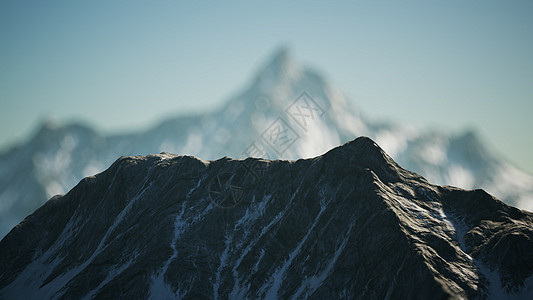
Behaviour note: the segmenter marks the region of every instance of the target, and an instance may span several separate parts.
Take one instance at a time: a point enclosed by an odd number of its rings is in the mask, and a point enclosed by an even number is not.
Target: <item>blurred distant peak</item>
[[[260,70],[257,80],[261,81],[274,82],[284,81],[288,79],[293,79],[299,76],[301,68],[299,64],[294,60],[288,47],[282,46],[276,50],[272,56],[268,59],[266,64]]]
[[[41,132],[54,131],[61,127],[61,126],[58,120],[54,118],[49,117],[45,117],[47,118],[42,119],[37,126],[38,130],[38,132]]]
[[[64,124],[54,118],[44,118],[37,126],[36,137],[42,137],[47,138],[51,135],[55,135],[57,134],[61,135],[66,134],[90,134],[88,135],[96,134],[95,130],[89,125],[79,120],[70,123]]]
[[[482,140],[482,136],[478,132],[476,129],[470,128],[465,130],[461,133],[456,136],[452,139],[452,143],[455,144],[460,145],[461,148],[465,149],[469,149],[470,152],[475,150],[476,155],[482,155],[479,153],[487,153],[487,150]]]
[[[290,55],[290,50],[289,48],[285,46],[281,46],[275,51],[273,56],[272,56],[270,65],[274,65],[283,67],[289,64],[290,64],[290,59],[291,59]]]
[[[480,143],[480,136],[477,130],[473,128],[468,128],[460,134],[457,138],[458,140],[467,141],[468,141],[472,143]]]
[[[60,124],[58,120],[54,118],[50,117],[45,117],[41,122],[41,127],[49,128],[50,129],[54,129],[60,126]]]

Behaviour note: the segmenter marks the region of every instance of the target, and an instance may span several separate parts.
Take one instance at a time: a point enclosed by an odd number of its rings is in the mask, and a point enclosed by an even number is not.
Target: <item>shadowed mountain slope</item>
[[[122,157],[104,172],[84,179],[66,195],[52,198],[10,232],[0,243],[0,297],[8,299],[106,297],[147,298],[255,298],[324,299],[361,297],[384,298],[480,298],[510,296],[529,298],[533,297],[533,214],[507,205],[481,190],[468,191],[446,186],[432,185],[423,178],[400,167],[369,138],[361,137],[314,158],[293,161],[250,158],[237,160],[226,157],[215,161],[205,161],[189,156],[178,156],[167,153],[145,156]]]

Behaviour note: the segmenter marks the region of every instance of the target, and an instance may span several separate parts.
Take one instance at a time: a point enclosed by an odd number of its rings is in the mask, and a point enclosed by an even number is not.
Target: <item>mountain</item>
[[[463,190],[453,187],[432,185],[421,176],[403,169],[369,138],[361,137],[314,158],[294,160],[234,159],[226,157],[213,161],[164,153],[158,155],[121,157],[104,172],[84,179],[65,195],[52,198],[12,230],[0,243],[0,298],[10,299],[77,298],[239,298],[289,299],[388,298],[406,299],[493,298],[511,297],[529,299],[533,296],[533,214],[507,205],[481,190]]]
[[[171,118],[145,131],[111,136],[103,135],[82,124],[59,125],[46,121],[28,142],[0,155],[0,236],[4,236],[12,227],[54,195],[65,193],[84,177],[102,171],[119,156],[144,155],[166,151],[197,156],[206,159],[217,159],[226,155],[238,158],[251,156],[273,159],[287,159],[310,158],[321,154],[338,145],[363,135],[373,138],[400,164],[438,184],[447,184],[469,189],[482,187],[507,203],[524,209],[533,210],[533,178],[490,153],[474,132],[467,132],[456,135],[430,130],[424,131],[400,124],[376,122],[366,116],[335,87],[327,82],[318,72],[301,66],[292,59],[287,49],[280,49],[259,70],[245,89],[208,113]]]

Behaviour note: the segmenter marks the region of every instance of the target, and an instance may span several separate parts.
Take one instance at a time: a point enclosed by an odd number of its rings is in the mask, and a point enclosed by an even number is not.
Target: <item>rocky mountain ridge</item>
[[[104,172],[84,179],[65,195],[54,197],[13,229],[0,243],[0,297],[8,299],[120,297],[133,298],[263,298],[315,299],[357,297],[394,298],[487,298],[515,297],[527,299],[533,297],[533,214],[507,205],[481,190],[467,191],[452,187],[432,185],[422,177],[400,167],[371,139],[362,137],[313,158],[296,160],[234,159],[226,157],[213,161],[164,153],[158,155],[122,157]]]
[[[238,158],[252,156],[270,159],[294,159],[315,157],[358,136],[369,136],[381,145],[386,152],[407,169],[421,174],[433,183],[452,185],[467,189],[482,188],[507,203],[524,209],[533,210],[533,178],[492,154],[474,132],[455,135],[432,130],[424,131],[400,124],[376,122],[367,116],[319,73],[299,65],[286,49],[281,49],[264,64],[244,89],[211,111],[202,114],[179,116],[165,120],[155,126],[144,131],[115,135],[103,135],[89,127],[78,124],[62,125],[46,121],[31,139],[15,148],[0,155],[0,238],[52,196],[66,193],[83,178],[101,172],[119,156],[144,155],[163,152],[186,154],[213,160],[226,155]],[[277,130],[288,133],[283,141],[270,134]]]

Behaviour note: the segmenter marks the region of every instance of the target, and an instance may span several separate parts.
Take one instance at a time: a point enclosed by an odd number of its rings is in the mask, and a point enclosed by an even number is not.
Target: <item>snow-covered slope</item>
[[[492,155],[472,132],[457,136],[435,131],[421,131],[405,125],[377,123],[366,117],[334,86],[325,81],[317,72],[305,68],[293,61],[286,49],[281,49],[265,64],[242,92],[226,101],[223,105],[205,114],[181,116],[164,121],[157,126],[146,131],[114,136],[104,136],[87,127],[78,124],[63,126],[46,123],[28,143],[19,146],[0,156],[0,236],[4,236],[11,228],[55,194],[63,194],[82,178],[102,170],[121,155],[145,155],[166,151],[174,153],[193,155],[207,159],[216,159],[224,156],[293,159],[314,157],[338,145],[363,135],[373,138],[395,159],[409,170],[416,172],[439,184],[448,184],[465,188],[483,188],[508,203],[526,209],[533,210],[533,178]]]
[[[481,190],[470,191],[432,185],[418,175],[402,169],[370,139],[362,137],[317,157],[298,161],[224,158],[214,161],[205,161],[189,156],[166,154],[120,158],[105,172],[86,178],[64,196],[54,197],[10,232],[0,243],[0,298],[10,299],[133,298],[177,299],[186,298],[233,299],[287,299],[392,298],[397,299],[500,298],[512,296],[525,299],[533,298],[533,214],[507,205]]]

